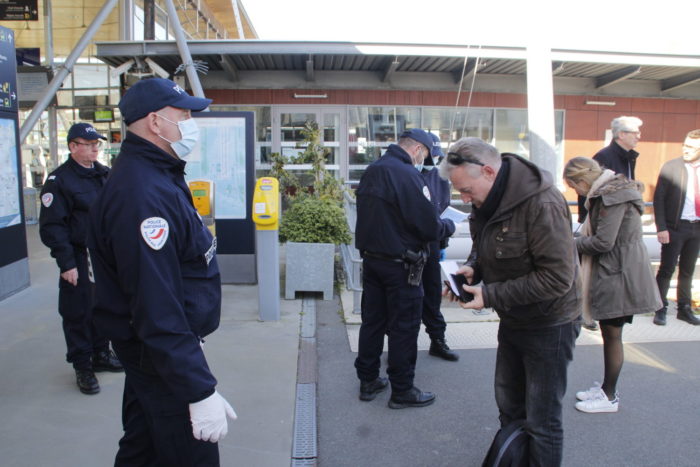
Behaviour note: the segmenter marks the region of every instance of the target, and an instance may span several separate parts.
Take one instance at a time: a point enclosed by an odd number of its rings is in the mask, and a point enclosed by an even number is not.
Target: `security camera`
[[[152,72],[153,72],[162,78],[168,79],[170,75],[166,70],[161,67],[155,62],[151,59],[146,57],[145,61],[149,66]]]
[[[125,62],[117,67],[113,68],[111,71],[112,78],[116,78],[118,77],[129,70],[135,62],[134,59],[130,59]]]

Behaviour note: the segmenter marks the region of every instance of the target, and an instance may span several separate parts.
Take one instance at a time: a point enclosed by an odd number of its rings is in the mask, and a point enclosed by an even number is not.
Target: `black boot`
[[[440,339],[431,339],[431,344],[429,350],[429,354],[433,356],[439,357],[445,360],[450,361],[459,361],[459,355],[450,350],[444,338]]]
[[[422,407],[430,405],[435,401],[435,395],[430,392],[423,392],[414,386],[412,388],[406,391],[398,392],[393,392],[387,406],[393,409],[400,409],[410,407]]]
[[[100,392],[100,387],[93,371],[89,370],[85,370],[75,369],[76,374],[77,384],[80,391],[84,394],[96,394]]]
[[[382,392],[386,389],[388,383],[386,378],[379,377],[372,381],[361,381],[360,390],[360,394],[359,399],[363,401],[370,401],[376,398],[377,395]]]
[[[98,372],[104,371],[115,372],[120,372],[124,371],[122,365],[114,353],[110,350],[98,352],[92,356],[92,361],[93,371]]]
[[[684,305],[679,304],[678,307],[677,318],[686,322],[693,325],[700,325],[700,320],[694,314],[689,304],[682,304]]]
[[[657,325],[662,326],[666,325],[666,317],[667,311],[666,307],[656,311],[653,319],[653,323]]]

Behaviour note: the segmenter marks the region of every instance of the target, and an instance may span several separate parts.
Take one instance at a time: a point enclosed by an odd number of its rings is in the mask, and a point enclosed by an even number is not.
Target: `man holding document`
[[[455,227],[453,221],[440,219],[437,211],[431,200],[432,194],[420,174],[423,164],[433,145],[433,139],[422,129],[412,129],[403,132],[397,144],[391,144],[381,158],[369,165],[362,177],[356,192],[357,201],[356,246],[363,258],[361,314],[362,318],[355,366],[360,383],[360,400],[371,401],[387,387],[387,379],[379,376],[381,354],[383,350],[384,336],[388,335],[388,374],[392,391],[389,407],[395,409],[426,406],[434,402],[435,395],[416,388],[413,384],[417,354],[417,340],[420,327],[423,297],[422,272],[428,253],[428,245],[454,233]]]
[[[467,263],[456,271],[464,276],[469,284],[462,287],[475,297],[461,306],[469,309],[494,308],[500,318],[495,379],[495,398],[499,408],[501,427],[519,419],[525,420],[524,426],[530,437],[529,448],[530,466],[557,466],[561,464],[563,435],[561,402],[566,390],[568,364],[572,360],[575,340],[580,330],[580,281],[578,273],[578,259],[573,240],[569,209],[565,200],[553,183],[552,175],[527,160],[512,154],[500,155],[496,148],[477,138],[461,138],[450,147],[446,160],[440,166],[441,177],[449,178],[464,202],[473,204],[469,220],[473,244]]]

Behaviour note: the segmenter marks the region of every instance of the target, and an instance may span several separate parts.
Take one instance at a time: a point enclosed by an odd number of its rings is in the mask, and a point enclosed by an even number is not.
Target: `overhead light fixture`
[[[320,94],[316,95],[312,94],[300,94],[294,93],[294,98],[300,98],[325,99],[328,97],[327,94]]]
[[[588,105],[594,105],[611,106],[615,106],[617,102],[613,101],[585,101],[585,104]]]

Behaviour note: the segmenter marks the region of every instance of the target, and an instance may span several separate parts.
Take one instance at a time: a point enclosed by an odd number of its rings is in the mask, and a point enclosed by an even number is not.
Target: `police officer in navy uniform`
[[[96,161],[102,142],[106,138],[101,135],[89,123],[76,123],[68,130],[67,141],[70,153],[66,162],[50,173],[41,192],[40,235],[42,242],[49,248],[60,270],[58,306],[67,347],[66,360],[74,365],[79,390],[85,394],[96,394],[101,390],[94,371],[122,372],[122,366],[109,348],[109,341],[95,329],[92,313],[92,290],[88,275],[88,259],[86,246],[88,211],[105,182],[109,169]]]
[[[411,129],[402,133],[397,144],[390,145],[385,154],[366,169],[356,191],[357,203],[356,246],[363,258],[362,324],[360,328],[358,355],[354,363],[360,383],[360,400],[371,401],[387,387],[387,379],[379,376],[380,358],[383,348],[384,335],[388,334],[388,373],[392,391],[388,406],[395,409],[426,406],[434,402],[435,394],[422,391],[413,385],[417,351],[417,339],[420,327],[423,298],[421,277],[430,244],[454,233],[455,226],[451,220],[441,220],[431,200],[432,196],[420,173],[424,161],[433,146],[433,139],[422,129]]]
[[[221,308],[221,283],[216,257],[216,241],[196,211],[184,177],[185,159],[198,141],[199,131],[190,111],[203,111],[212,100],[190,96],[172,80],[153,78],[137,82],[122,97],[119,107],[128,130],[108,180],[90,213],[89,246],[96,288],[95,318],[99,327],[109,336],[126,372],[122,410],[123,434],[115,462],[117,466],[148,465],[219,465],[218,441],[226,435],[228,428],[227,417],[235,419],[234,409],[216,390],[217,381],[210,371],[203,350],[203,338],[218,328]]]
[[[442,299],[442,287],[441,270],[439,262],[448,244],[450,235],[446,230],[444,238],[429,244],[429,253],[422,277],[424,293],[423,303],[422,320],[431,342],[428,354],[450,361],[455,361],[459,360],[459,355],[452,351],[447,344],[445,336],[446,324],[444,317],[440,310]],[[438,164],[445,156],[441,148],[439,137],[432,133],[428,133],[434,142],[429,156],[425,158],[423,169],[421,173],[431,194],[431,199],[439,215],[450,205],[451,196],[449,182],[439,176],[439,171],[435,170]]]

